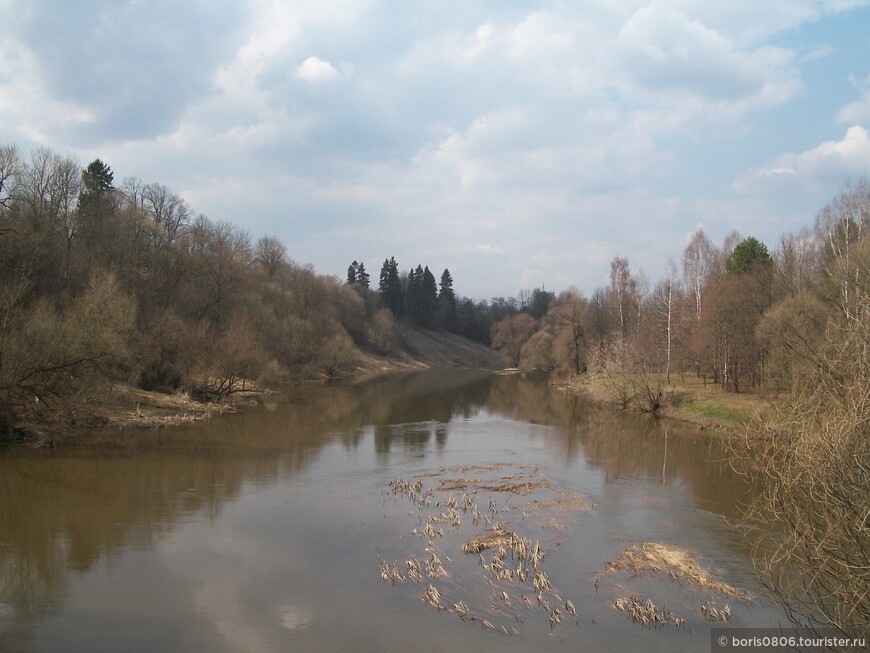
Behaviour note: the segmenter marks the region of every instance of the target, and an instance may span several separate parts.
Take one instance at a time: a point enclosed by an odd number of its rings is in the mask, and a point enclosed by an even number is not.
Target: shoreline
[[[715,431],[723,435],[734,435],[756,415],[769,409],[769,403],[755,393],[746,392],[737,394],[724,391],[710,383],[703,385],[696,379],[671,383],[664,391],[665,404],[654,413],[642,410],[630,402],[628,406],[621,409],[634,413],[645,413],[661,418],[693,424],[702,430]],[[564,392],[582,396],[597,404],[609,405],[620,410],[620,402],[612,395],[593,377],[585,373],[570,380],[553,382],[554,386]]]
[[[436,367],[476,367],[496,371],[502,367],[496,352],[485,346],[445,332],[410,330],[402,334],[404,349],[396,356],[382,356],[367,352],[359,352],[353,367],[332,375],[322,372],[316,376],[300,377],[282,382],[276,387],[259,386],[249,380],[239,379],[240,388],[214,401],[195,400],[185,389],[169,393],[140,389],[128,383],[101,381],[74,397],[62,400],[57,408],[46,412],[32,411],[21,416],[13,432],[0,441],[0,445],[41,448],[57,446],[88,429],[154,429],[208,420],[215,416],[234,413],[257,404],[264,397],[280,392],[281,388],[294,385],[317,384],[355,380],[396,373],[418,371]]]

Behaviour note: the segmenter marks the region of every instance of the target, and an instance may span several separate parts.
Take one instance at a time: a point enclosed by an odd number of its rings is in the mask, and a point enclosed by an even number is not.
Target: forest
[[[395,259],[380,292],[369,288],[369,277],[363,264],[354,263],[349,284],[291,260],[281,240],[269,235],[256,239],[235,224],[209,220],[163,184],[127,177],[117,184],[111,166],[97,159],[85,167],[75,158],[38,147],[27,157],[15,145],[0,146],[0,439],[24,439],[61,432],[77,422],[77,412],[94,396],[119,383],[165,393],[183,392],[201,401],[219,400],[240,388],[273,388],[286,382],[353,374],[368,356],[389,357],[403,354],[403,333],[416,327],[444,328],[488,345],[491,321],[500,314],[453,293],[451,274],[445,269],[437,293],[433,275],[420,265],[400,275]]]
[[[569,376],[587,372],[609,381],[615,394],[643,409],[655,411],[659,406],[645,400],[657,397],[676,376],[692,375],[734,393],[750,391],[771,397],[800,390],[818,364],[818,355],[833,336],[833,326],[845,326],[862,317],[867,300],[870,247],[866,237],[870,222],[870,187],[866,180],[845,189],[820,210],[813,226],[782,236],[773,251],[754,237],[730,232],[719,247],[700,228],[689,238],[678,260],[668,259],[660,279],[653,284],[643,271],[632,271],[629,258],[615,256],[610,263],[609,285],[597,289],[588,297],[573,287],[557,295],[537,290],[527,308],[517,307],[492,327],[492,346],[501,351],[508,362],[520,368],[553,371]],[[643,376],[642,386],[615,387],[620,378]],[[641,391],[657,390],[651,398]]]

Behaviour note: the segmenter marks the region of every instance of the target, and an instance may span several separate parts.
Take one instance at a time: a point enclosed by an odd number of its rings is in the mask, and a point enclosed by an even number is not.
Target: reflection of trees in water
[[[4,639],[20,643],[23,625],[39,622],[38,616],[59,608],[64,599],[69,573],[89,570],[102,556],[109,557],[123,548],[149,549],[171,529],[180,515],[201,512],[217,517],[223,501],[237,497],[245,478],[257,473],[255,461],[221,461],[190,457],[70,457],[63,455],[16,455],[4,458],[0,470],[0,522],[3,526],[0,554],[0,605],[5,604],[14,615],[0,621],[0,649],[5,650]]]
[[[744,478],[733,471],[727,461],[727,453],[719,438],[700,431],[693,425],[615,409],[554,390],[545,383],[516,376],[498,377],[492,385],[489,406],[490,410],[517,420],[555,426],[543,435],[549,448],[561,451],[568,462],[582,454],[588,467],[603,471],[605,483],[610,483],[624,478],[661,479],[666,483],[682,482],[689,488],[699,507],[720,512],[731,518],[739,516],[739,506],[751,497],[753,490]]]
[[[689,489],[699,508],[711,510],[735,518],[739,515],[738,504],[748,499],[753,490],[744,478],[735,472],[727,462],[727,455],[721,439],[701,432],[694,426],[669,420],[658,419],[648,415],[628,414],[607,407],[583,404],[577,430],[580,435],[587,462],[593,468],[603,470],[606,482],[612,482],[622,478],[662,479],[663,483],[681,482]]]
[[[372,382],[345,388],[354,396],[359,398],[362,415],[368,422],[378,425],[387,424],[399,424],[429,421],[447,423],[457,416],[470,417],[476,414],[486,405],[492,378],[490,373],[471,370],[434,370],[421,374],[414,374],[385,377]]]
[[[447,423],[456,415],[472,415],[485,406],[490,376],[458,369],[414,375],[392,376],[366,383],[293,389],[284,399],[267,401],[261,409],[220,417],[212,421],[159,430],[106,431],[83,435],[62,450],[51,452],[7,450],[0,463],[0,651],[21,646],[39,616],[63,606],[70,572],[87,571],[103,557],[110,557],[127,547],[148,551],[184,517],[198,513],[217,518],[225,501],[236,500],[246,482],[268,483],[309,465],[324,447],[336,443],[349,450],[360,446],[368,425],[375,424],[375,449],[388,453],[393,441],[410,450],[425,448],[433,436],[439,449],[447,445]]]
[[[446,370],[390,377],[349,385],[297,388],[257,409],[172,429],[130,432],[99,432],[80,437],[68,447],[50,453],[8,449],[0,459],[0,650],[26,642],[26,630],[46,612],[63,606],[70,572],[88,570],[102,559],[129,547],[146,551],[192,513],[218,518],[225,502],[237,499],[246,483],[268,484],[310,465],[327,445],[356,449],[373,427],[376,455],[387,458],[391,451],[420,452],[434,443],[439,450],[447,446],[450,420],[473,416],[484,409],[510,418],[556,427],[540,430],[545,446],[562,453],[568,461],[581,455],[589,467],[602,470],[607,481],[625,477],[660,478],[664,461],[664,431],[668,431],[666,482],[679,480],[691,489],[700,506],[720,510],[745,487],[726,465],[709,463],[724,457],[717,440],[700,436],[695,429],[613,410],[553,391],[546,383],[514,376],[502,377],[462,370]]]

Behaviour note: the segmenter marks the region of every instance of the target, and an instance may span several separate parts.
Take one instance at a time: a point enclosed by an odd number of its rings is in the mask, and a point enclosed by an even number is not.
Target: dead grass
[[[167,394],[142,390],[131,386],[117,385],[98,399],[89,403],[83,410],[82,425],[118,428],[159,427],[183,424],[207,419],[220,414],[236,411],[243,406],[254,404],[263,393],[259,391],[249,391],[235,393],[219,403],[205,403],[194,400],[186,393]]]
[[[487,549],[502,547],[509,547],[515,535],[505,530],[499,523],[495,528],[475,536],[462,545],[463,552],[471,554],[478,553]]]
[[[397,501],[404,496],[418,509],[408,511],[409,518],[417,521],[410,542],[419,552],[406,554],[404,562],[381,561],[381,578],[397,589],[407,582],[424,602],[440,611],[453,614],[462,620],[507,635],[519,635],[518,625],[531,618],[530,612],[539,612],[548,620],[551,630],[566,620],[576,621],[577,612],[572,601],[562,597],[545,572],[546,547],[559,546],[553,531],[563,532],[577,523],[581,508],[589,507],[577,494],[558,487],[558,482],[543,475],[537,465],[526,463],[496,463],[485,465],[461,465],[419,474],[410,479],[396,479],[390,482],[384,497]],[[459,560],[450,558],[450,552],[457,549],[470,555]],[[419,595],[426,582],[430,587]],[[433,572],[432,565],[437,565],[438,573]]]
[[[473,486],[483,482],[482,479],[477,478],[463,479],[443,479],[439,480],[439,485],[438,490],[443,491],[457,491],[461,490],[463,491],[467,490],[469,486]]]
[[[605,571],[609,573],[616,572],[629,572],[633,574],[648,573],[653,574],[666,573],[673,579],[734,598],[747,603],[751,602],[751,596],[746,592],[715,579],[712,573],[700,566],[695,556],[685,549],[655,542],[640,542],[625,547],[620,556],[606,564]]]
[[[578,493],[566,490],[560,490],[557,497],[543,501],[535,500],[521,507],[527,511],[541,511],[570,510],[587,512],[591,512],[595,511],[595,506],[584,499]]]
[[[490,492],[507,493],[518,495],[528,495],[538,489],[551,487],[549,481],[542,479],[542,480],[523,482],[518,483],[510,482],[481,483],[477,485],[477,489]]]

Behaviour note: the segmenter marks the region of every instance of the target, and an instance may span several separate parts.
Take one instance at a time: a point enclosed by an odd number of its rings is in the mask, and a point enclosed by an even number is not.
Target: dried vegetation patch
[[[545,569],[546,552],[552,549],[548,536],[578,521],[580,515],[592,509],[581,497],[561,488],[540,473],[537,465],[496,463],[491,465],[457,466],[421,474],[409,479],[394,479],[385,492],[387,499],[405,498],[417,507],[417,526],[410,531],[417,550],[408,552],[404,560],[393,562],[381,559],[381,578],[395,587],[420,585],[415,593],[420,600],[442,612],[453,614],[465,622],[508,635],[517,635],[524,621],[537,614],[548,620],[551,629],[572,618],[579,625],[573,602],[559,595]],[[407,514],[414,520],[413,510]],[[525,503],[516,500],[525,496]]]
[[[711,572],[701,567],[693,554],[684,549],[655,542],[643,542],[630,545],[624,548],[620,556],[606,564],[605,571],[610,572],[625,571],[633,574],[648,573],[666,573],[673,579],[734,598],[744,602],[751,602],[751,596],[746,592],[715,579]]]

